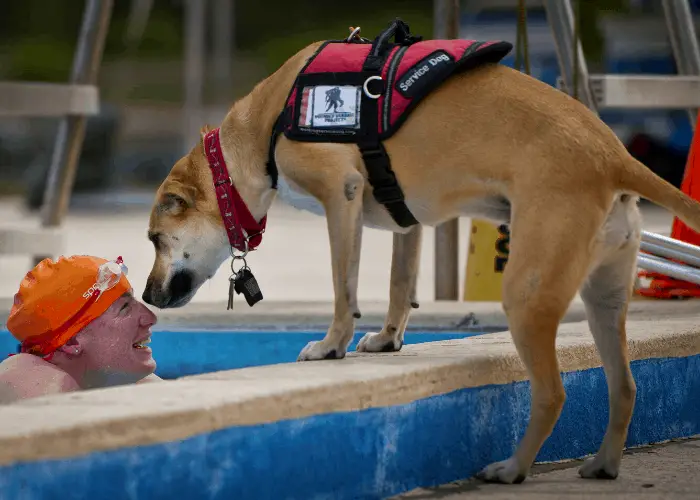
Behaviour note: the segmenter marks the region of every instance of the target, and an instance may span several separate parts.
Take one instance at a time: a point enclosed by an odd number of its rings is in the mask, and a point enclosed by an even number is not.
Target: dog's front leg
[[[330,188],[322,200],[325,209],[330,242],[333,280],[335,298],[334,303],[334,318],[325,336],[321,341],[311,342],[302,350],[298,357],[298,361],[329,359],[341,359],[345,357],[347,348],[353,338],[355,319],[359,314],[357,303],[357,294],[362,228],[362,195],[364,183],[362,175],[355,170],[346,173],[343,180]]]
[[[386,352],[399,351],[403,345],[404,333],[407,325],[411,307],[417,307],[416,296],[416,285],[420,255],[422,228],[419,224],[406,234],[394,233],[393,242],[392,267],[390,281],[390,301],[389,308],[382,331],[378,333],[368,332],[358,344],[357,350],[364,352]]]

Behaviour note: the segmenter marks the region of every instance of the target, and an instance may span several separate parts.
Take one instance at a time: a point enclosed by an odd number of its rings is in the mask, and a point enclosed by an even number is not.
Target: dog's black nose
[[[155,305],[153,304],[152,295],[152,281],[147,281],[147,282],[143,292],[142,297],[143,302],[150,305]]]
[[[170,300],[172,302],[176,302],[190,293],[193,287],[194,277],[192,273],[186,270],[182,270],[175,273],[172,277],[169,284]]]

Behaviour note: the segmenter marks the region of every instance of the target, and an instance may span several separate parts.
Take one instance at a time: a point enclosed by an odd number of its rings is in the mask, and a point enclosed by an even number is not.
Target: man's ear
[[[83,350],[76,336],[75,336],[70,339],[63,345],[56,350],[59,351],[71,357],[76,357],[82,354]]]

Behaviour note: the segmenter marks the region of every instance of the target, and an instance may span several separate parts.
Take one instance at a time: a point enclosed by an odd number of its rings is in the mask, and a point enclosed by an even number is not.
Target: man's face
[[[133,383],[153,373],[156,367],[156,363],[152,356],[152,351],[147,345],[151,336],[150,328],[157,322],[156,316],[144,305],[133,297],[130,293],[126,293],[112,304],[102,315],[94,320],[76,336],[86,363],[86,376],[100,379],[100,385],[107,385]]]

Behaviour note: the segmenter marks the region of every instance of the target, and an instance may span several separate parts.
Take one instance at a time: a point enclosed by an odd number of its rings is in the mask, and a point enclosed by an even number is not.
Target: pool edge
[[[478,391],[493,387],[519,402],[512,411],[512,424],[501,426],[500,431],[486,441],[492,443],[500,437],[502,455],[514,445],[525,421],[529,392],[522,388],[525,375],[506,332],[459,340],[410,345],[402,353],[391,355],[351,355],[345,360],[260,367],[189,377],[158,387],[119,388],[52,397],[0,409],[0,416],[25,420],[14,428],[25,437],[9,437],[11,429],[0,430],[0,463],[27,462],[21,467],[37,467],[35,474],[50,463],[72,471],[87,457],[97,457],[90,467],[114,467],[103,460],[117,448],[138,450],[145,446],[177,447],[185,440],[206,441],[215,434],[251,426],[269,429],[297,423],[297,430],[317,421],[330,421],[342,414],[358,419],[365,412],[410,417],[410,408],[431,401],[439,408],[461,391]],[[653,325],[643,322],[628,321],[630,357],[647,371],[634,414],[644,417],[637,432],[639,445],[683,436],[700,428],[700,416],[686,409],[662,420],[662,429],[652,407],[665,397],[669,400],[660,410],[696,405],[700,388],[698,358],[700,351],[700,329],[688,320],[663,320]],[[566,403],[578,413],[590,410],[582,396],[585,387],[596,386],[596,398],[607,397],[597,354],[585,323],[562,325],[558,341],[559,362],[573,393]],[[579,457],[566,455],[583,448],[573,448],[572,431],[582,434],[577,421],[560,425],[564,438],[552,439],[559,459]],[[346,470],[339,461],[350,452],[340,451],[337,461],[316,464],[328,484],[352,488],[337,471]],[[432,411],[432,419],[459,425],[458,414],[466,425],[475,428],[472,412],[462,404],[443,416]],[[417,484],[408,484],[412,472],[399,468],[394,479],[387,471],[384,481],[403,481],[403,487],[427,486],[424,471],[413,469]],[[264,386],[265,377],[289,389],[252,391],[242,398],[220,393]],[[588,451],[602,434],[607,407],[595,414],[596,427],[589,430]],[[37,417],[46,410],[46,404],[51,404],[62,421],[46,428]],[[97,417],[78,422],[70,411],[103,405]],[[466,448],[483,449],[477,442],[453,450],[445,459],[461,462]],[[482,453],[469,459],[461,477],[490,458]],[[206,453],[206,447],[192,453],[216,470],[218,458]],[[210,393],[198,405],[176,399],[189,397],[198,390]],[[108,417],[109,404],[116,409],[119,404],[130,406],[134,411]],[[419,437],[440,435],[425,418],[426,428],[416,430]],[[150,415],[137,408],[141,401],[150,401],[157,407]],[[376,440],[382,427],[368,427],[362,432]],[[451,449],[445,435],[434,453]],[[303,456],[303,442],[290,443],[291,449]],[[309,377],[305,384],[283,379],[302,375]],[[678,385],[678,380],[684,380],[685,393],[668,389]],[[489,414],[507,416],[509,404]],[[483,414],[484,402],[479,399],[471,407]],[[359,498],[376,498],[366,489]],[[43,473],[47,485],[53,481],[51,474]],[[381,392],[371,386],[381,382]],[[675,377],[672,385],[664,377]],[[404,490],[382,492],[393,495]],[[643,398],[644,390],[654,393]],[[321,440],[313,446],[327,445]],[[436,481],[451,480],[435,476]],[[140,426],[140,434],[131,431]]]

